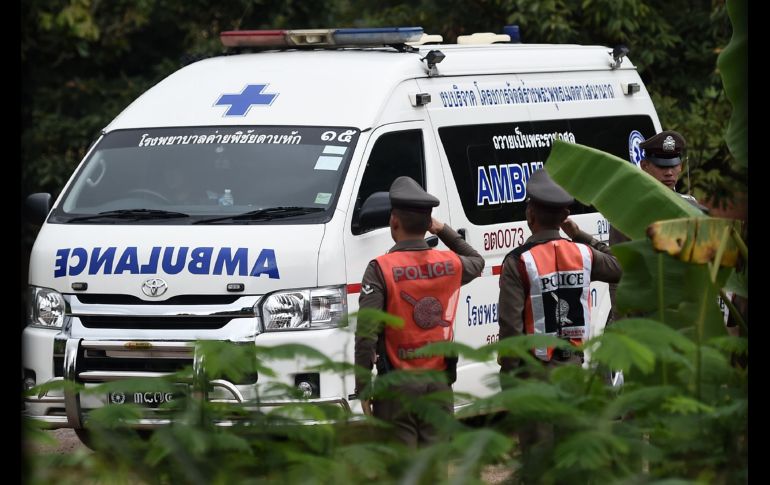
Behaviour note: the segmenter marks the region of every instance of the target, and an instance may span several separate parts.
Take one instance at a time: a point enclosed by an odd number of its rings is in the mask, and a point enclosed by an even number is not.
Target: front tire
[[[74,428],[75,433],[81,442],[87,447],[94,451],[92,434],[87,429],[83,428]]]

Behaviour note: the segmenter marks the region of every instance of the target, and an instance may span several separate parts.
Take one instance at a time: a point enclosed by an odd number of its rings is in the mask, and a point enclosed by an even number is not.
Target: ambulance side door
[[[394,179],[400,176],[410,176],[430,193],[439,199],[440,205],[432,211],[434,217],[446,221],[449,217],[443,178],[428,125],[422,121],[411,121],[385,125],[375,129],[369,138],[356,179],[351,200],[348,209],[344,232],[345,260],[348,285],[348,303],[350,313],[357,311],[361,279],[369,262],[376,257],[385,253],[395,244],[386,221],[379,227],[373,228],[361,227],[359,219],[361,206],[369,196],[376,192],[387,192]],[[440,243],[435,247],[446,248]]]

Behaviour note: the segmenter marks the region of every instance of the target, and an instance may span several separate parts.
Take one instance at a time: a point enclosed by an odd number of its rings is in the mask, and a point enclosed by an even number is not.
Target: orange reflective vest
[[[460,258],[453,252],[430,249],[415,251],[396,251],[376,258],[386,283],[387,299],[386,312],[403,318],[404,322],[403,328],[385,327],[385,344],[387,355],[392,366],[397,369],[422,369],[445,370],[444,356],[415,357],[414,352],[428,343],[453,340],[453,325],[461,288],[462,265]]]
[[[586,245],[563,239],[556,239],[529,246],[524,246],[513,252],[519,259],[519,274],[527,294],[524,311],[524,325],[525,333],[551,335],[569,339],[575,346],[587,338],[590,321],[590,279],[592,263],[592,252]],[[553,354],[553,348],[534,348],[534,355],[543,361],[550,361]]]

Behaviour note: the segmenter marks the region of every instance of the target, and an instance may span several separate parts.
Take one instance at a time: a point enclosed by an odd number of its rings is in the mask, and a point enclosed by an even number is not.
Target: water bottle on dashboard
[[[222,206],[233,206],[234,202],[234,200],[230,189],[225,189],[223,194],[219,199],[219,205]]]

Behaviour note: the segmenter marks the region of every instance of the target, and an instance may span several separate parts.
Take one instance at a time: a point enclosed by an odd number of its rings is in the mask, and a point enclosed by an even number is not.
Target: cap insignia
[[[675,149],[675,142],[674,138],[670,135],[668,136],[667,136],[663,142],[662,147],[664,151],[669,152],[673,152]]]

